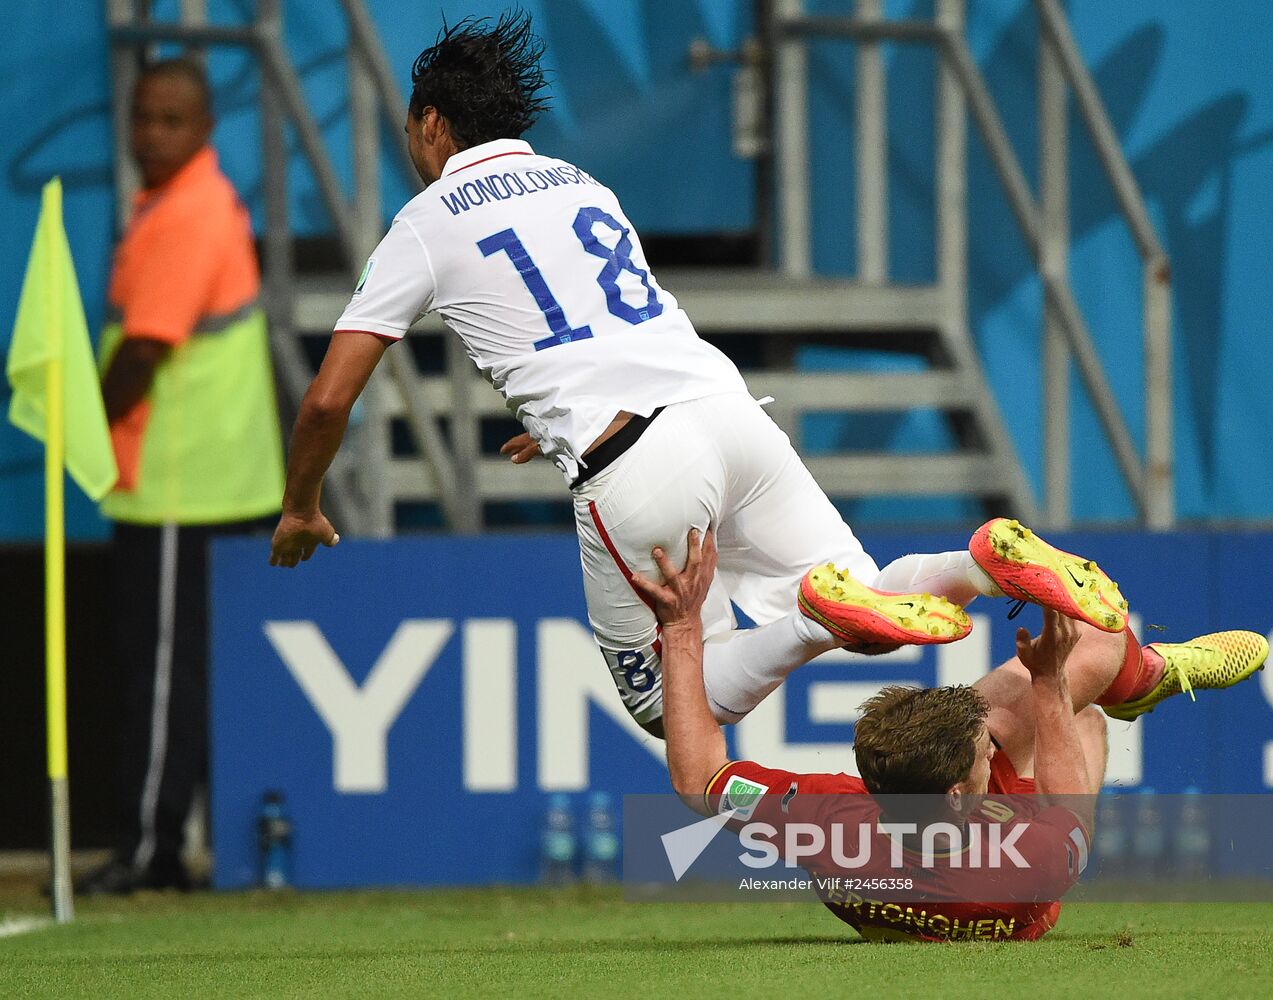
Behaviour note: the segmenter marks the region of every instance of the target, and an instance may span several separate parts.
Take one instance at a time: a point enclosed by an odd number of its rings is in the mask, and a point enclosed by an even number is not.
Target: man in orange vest
[[[125,893],[137,888],[189,887],[182,861],[183,831],[195,789],[206,777],[207,543],[212,536],[268,526],[257,521],[278,512],[282,485],[281,443],[264,318],[258,304],[259,274],[248,214],[220,169],[209,140],[213,124],[209,86],[201,68],[189,60],[168,60],[144,69],[133,94],[131,147],[144,184],[114,258],[109,290],[110,319],[102,338],[103,393],[121,480],[101,507],[114,522],[114,642],[122,697],[118,835],[113,860],[76,884],[83,893]]]

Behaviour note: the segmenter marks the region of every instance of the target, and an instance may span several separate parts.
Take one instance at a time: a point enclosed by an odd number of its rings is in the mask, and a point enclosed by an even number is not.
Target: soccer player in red
[[[660,548],[652,552],[664,583],[636,577],[633,584],[652,603],[662,627],[667,751],[673,787],[688,805],[706,815],[733,810],[732,826],[767,824],[787,861],[796,861],[816,879],[841,881],[819,895],[831,911],[870,940],[1033,940],[1055,926],[1062,896],[1085,868],[1092,837],[1094,803],[1104,778],[1106,748],[1105,720],[1092,702],[1109,688],[1119,687],[1118,707],[1166,697],[1162,655],[1126,652],[1106,643],[1101,654],[1082,648],[1089,632],[1049,608],[1039,637],[1017,630],[1017,656],[971,687],[887,688],[867,702],[855,733],[854,752],[862,778],[841,774],[800,774],[727,758],[725,739],[703,693],[700,608],[715,569],[714,539],[691,531],[686,566],[678,572]],[[918,870],[919,840],[885,829],[917,794],[940,805],[924,819],[950,823],[963,838],[1011,842],[1029,871],[974,872],[952,860],[925,872],[921,896],[899,892],[911,888],[886,879]],[[845,844],[795,844],[782,834],[796,822],[827,830],[859,830],[864,817],[871,821],[847,853],[870,847],[871,866],[859,870],[845,864]],[[1221,633],[1231,671],[1248,677],[1267,657],[1268,643],[1256,633]],[[893,842],[899,835],[902,855],[910,854],[904,871],[893,858]],[[1149,691],[1129,700],[1122,692],[1148,686]],[[883,879],[877,888],[860,889],[860,882]]]

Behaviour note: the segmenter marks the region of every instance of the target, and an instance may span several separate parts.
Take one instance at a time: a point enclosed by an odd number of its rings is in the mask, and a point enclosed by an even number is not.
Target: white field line
[[[44,917],[9,917],[0,920],[0,938],[12,937],[42,929],[53,925],[52,918]]]

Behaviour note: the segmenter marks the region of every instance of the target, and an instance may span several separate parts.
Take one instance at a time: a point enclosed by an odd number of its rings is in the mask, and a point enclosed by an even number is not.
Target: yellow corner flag
[[[14,391],[9,416],[13,424],[45,443],[45,570],[47,755],[51,810],[52,901],[55,920],[65,923],[73,918],[69,854],[70,845],[66,694],[65,547],[63,480],[64,466],[89,496],[97,501],[116,483],[117,470],[73,263],[63,223],[61,182],[56,177],[43,188],[41,209],[22,289],[6,372]]]
[[[7,365],[7,375],[13,391],[9,414],[11,423],[50,446],[50,431],[60,423],[64,433],[66,468],[77,483],[93,500],[100,500],[116,482],[117,471],[81,298],[62,218],[62,187],[57,177],[43,187],[42,206],[24,280]],[[51,362],[60,361],[61,386],[50,386]],[[50,405],[60,395],[61,407]]]

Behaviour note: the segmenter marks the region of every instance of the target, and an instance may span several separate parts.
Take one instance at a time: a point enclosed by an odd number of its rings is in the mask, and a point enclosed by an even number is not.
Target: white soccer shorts
[[[686,535],[691,527],[715,529],[719,556],[717,574],[702,613],[705,639],[736,627],[731,600],[759,626],[792,612],[801,578],[811,567],[830,561],[867,584],[876,578],[879,569],[797,456],[788,439],[757,402],[744,393],[725,393],[667,406],[632,447],[611,466],[573,492],[588,617],[627,710],[642,724],[662,716],[660,650],[656,617],[628,581],[632,572],[659,579],[650,550],[662,546],[675,566],[684,564],[687,553]]]

